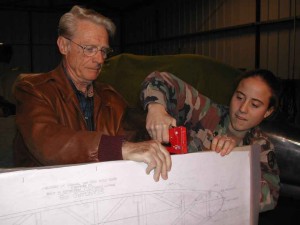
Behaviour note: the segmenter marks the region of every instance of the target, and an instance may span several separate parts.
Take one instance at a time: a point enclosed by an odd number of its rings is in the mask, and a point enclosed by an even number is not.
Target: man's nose
[[[100,64],[103,64],[105,60],[105,58],[102,53],[101,51],[97,51],[96,55],[94,55],[94,62],[96,62]]]

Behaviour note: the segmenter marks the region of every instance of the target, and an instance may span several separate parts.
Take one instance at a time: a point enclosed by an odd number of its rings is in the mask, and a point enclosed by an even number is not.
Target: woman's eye
[[[239,100],[242,100],[242,96],[238,96],[237,94],[236,98]]]
[[[252,104],[252,105],[254,108],[258,108],[260,106],[256,104]]]

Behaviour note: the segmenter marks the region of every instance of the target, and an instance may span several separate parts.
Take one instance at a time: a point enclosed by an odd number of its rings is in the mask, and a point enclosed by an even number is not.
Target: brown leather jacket
[[[14,94],[17,101],[17,109],[16,122],[18,131],[14,143],[14,155],[16,166],[37,166],[67,164],[117,160],[122,159],[121,147],[124,136],[124,130],[122,127],[122,118],[127,104],[123,97],[110,86],[96,81],[94,83],[94,115],[95,131],[88,131],[84,118],[81,112],[78,100],[71,85],[60,64],[56,69],[50,72],[36,75],[31,74],[21,75],[15,85]]]

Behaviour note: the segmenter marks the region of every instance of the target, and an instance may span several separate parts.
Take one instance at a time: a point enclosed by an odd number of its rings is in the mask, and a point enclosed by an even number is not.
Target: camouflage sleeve
[[[276,159],[274,149],[274,145],[270,141],[267,136],[259,132],[259,134],[256,134],[252,142],[253,144],[256,143],[261,146],[260,160],[261,168],[261,185],[260,208],[260,212],[266,211],[274,209],[277,204],[279,193],[280,185],[279,170]]]
[[[198,121],[205,116],[210,107],[212,103],[210,99],[206,96],[202,95],[193,87],[172,74],[165,72],[154,72],[147,76],[142,84],[142,89],[140,97],[143,106],[146,110],[148,103],[157,103],[161,104],[165,106],[167,112],[177,120],[178,124],[183,124],[187,121],[193,120],[192,115],[197,115],[197,118],[193,118]]]

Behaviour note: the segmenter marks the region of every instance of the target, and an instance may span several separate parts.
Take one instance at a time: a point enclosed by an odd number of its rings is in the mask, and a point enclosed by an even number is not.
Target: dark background
[[[124,53],[130,53],[148,55],[177,54],[188,53],[205,55],[213,58],[242,70],[247,70],[257,68],[264,68],[270,70],[286,81],[285,96],[286,101],[281,108],[283,116],[290,123],[300,126],[300,118],[299,114],[300,108],[300,64],[295,62],[300,62],[300,41],[299,32],[300,0],[162,0],[73,0],[69,1],[61,0],[0,0],[0,42],[7,43],[13,46],[14,54],[11,61],[11,67],[16,67],[25,72],[43,72],[53,69],[58,63],[60,59],[56,44],[57,34],[57,26],[60,16],[76,4],[92,8],[111,18],[117,26],[117,32],[111,43],[115,54]]]
[[[0,0],[0,42],[12,45],[14,53],[10,63],[11,68],[16,68],[23,72],[44,72],[52,69],[59,63],[60,59],[56,44],[57,32],[57,26],[60,16],[76,4],[92,8],[113,20],[117,27],[117,32],[110,45],[114,48],[114,54],[128,53],[148,55],[179,54],[188,53],[205,55],[213,58],[242,70],[261,68],[269,69],[283,79],[285,83],[285,99],[281,107],[281,119],[300,127],[300,81],[300,31],[300,0],[159,0],[81,0]],[[274,210],[260,214],[260,225],[295,224],[300,224],[300,204],[298,199],[280,197],[278,207]]]

